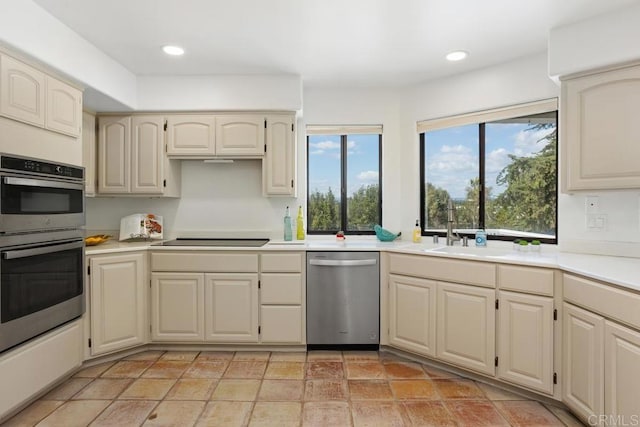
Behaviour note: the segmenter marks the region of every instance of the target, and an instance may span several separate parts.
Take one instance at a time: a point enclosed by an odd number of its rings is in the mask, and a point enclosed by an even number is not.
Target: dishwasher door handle
[[[376,265],[377,261],[376,259],[347,260],[334,260],[314,259],[309,260],[310,265],[321,266],[343,267],[360,266]]]

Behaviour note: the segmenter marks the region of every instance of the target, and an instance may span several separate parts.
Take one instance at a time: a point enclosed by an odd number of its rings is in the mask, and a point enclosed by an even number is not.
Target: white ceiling
[[[309,86],[342,85],[373,86],[401,86],[478,68],[545,51],[549,29],[575,22],[623,7],[638,0],[261,0],[34,0],[41,6],[97,47],[137,75],[272,74],[297,74]],[[447,52],[460,49],[469,51],[470,57],[461,63],[449,63],[443,58]],[[187,51],[183,57],[168,57],[159,49],[166,44],[180,44]]]

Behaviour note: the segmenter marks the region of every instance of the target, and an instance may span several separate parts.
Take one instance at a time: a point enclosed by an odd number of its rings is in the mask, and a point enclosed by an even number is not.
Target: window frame
[[[306,155],[307,159],[306,166],[306,184],[307,190],[306,211],[307,235],[334,235],[339,231],[343,231],[345,235],[374,235],[376,231],[370,230],[352,231],[348,230],[348,207],[346,202],[348,197],[347,190],[347,161],[348,149],[347,145],[349,135],[373,134],[378,136],[378,201],[377,211],[380,224],[382,226],[382,130],[375,132],[364,131],[373,127],[362,127],[363,130],[360,134],[357,127],[340,128],[334,127],[335,128],[327,127],[326,133],[321,132],[307,133],[306,138]],[[311,230],[309,219],[310,188],[309,171],[309,151],[310,135],[340,135],[340,141],[340,226],[340,230]],[[351,130],[347,133],[338,133],[346,130]],[[330,132],[333,129],[338,131]]]
[[[446,237],[446,232],[425,229],[426,210],[425,206],[426,188],[425,142],[425,133],[430,131],[472,124],[478,125],[478,153],[479,157],[478,176],[480,181],[478,214],[479,229],[485,229],[486,208],[485,197],[485,175],[486,155],[485,124],[496,120],[521,117],[538,113],[555,111],[556,123],[556,156],[555,160],[556,174],[556,180],[555,191],[556,195],[555,214],[555,238],[534,238],[542,243],[549,244],[557,244],[559,235],[558,216],[558,199],[560,173],[559,168],[559,146],[560,126],[558,115],[557,99],[504,108],[431,121],[419,122],[417,127],[419,134],[420,200],[420,220],[422,236],[433,236]],[[526,237],[494,235],[487,233],[487,240],[506,241],[512,241],[516,239],[531,239]],[[474,234],[461,232],[458,235],[474,238]],[[541,105],[551,107],[545,111],[536,110]],[[491,117],[495,111],[498,117]],[[480,121],[474,122],[473,117]],[[551,104],[555,100],[555,107]],[[526,111],[532,108],[534,111]],[[513,114],[508,113],[513,110]]]

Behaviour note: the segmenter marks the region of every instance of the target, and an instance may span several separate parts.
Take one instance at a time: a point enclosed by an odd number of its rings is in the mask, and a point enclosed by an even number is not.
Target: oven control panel
[[[19,172],[29,172],[62,177],[80,179],[80,180],[84,178],[84,168],[67,165],[52,163],[40,160],[3,155],[2,154],[0,164],[3,170]]]

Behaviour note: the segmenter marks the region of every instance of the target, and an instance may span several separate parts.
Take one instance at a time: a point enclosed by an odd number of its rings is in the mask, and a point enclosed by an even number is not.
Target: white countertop
[[[462,248],[458,246],[446,247],[442,244],[402,242],[383,242],[373,239],[348,239],[343,242],[338,242],[334,239],[313,239],[302,241],[271,241],[264,246],[255,248],[247,247],[221,247],[207,248],[192,246],[154,246],[155,241],[120,242],[112,240],[100,245],[86,247],[86,255],[94,255],[143,250],[200,251],[308,251],[380,251],[462,259],[477,261],[525,265],[547,268],[557,268],[565,271],[582,275],[640,292],[640,259],[608,256],[558,252],[554,246],[542,245],[541,253],[525,253],[512,251],[511,244],[500,242],[489,242],[488,248]]]

